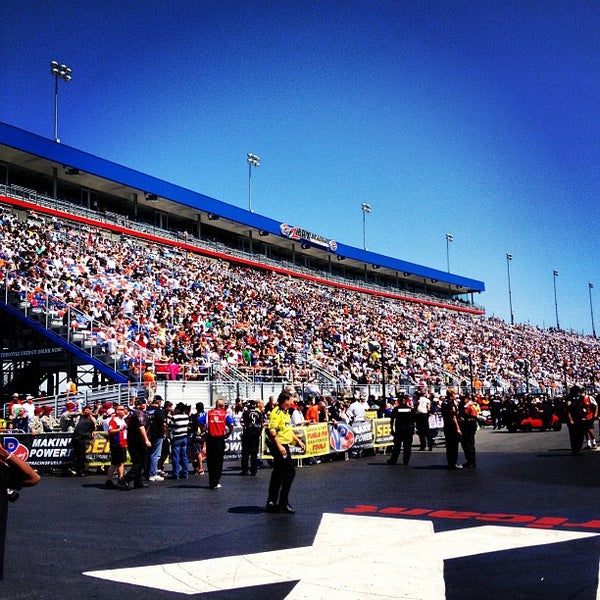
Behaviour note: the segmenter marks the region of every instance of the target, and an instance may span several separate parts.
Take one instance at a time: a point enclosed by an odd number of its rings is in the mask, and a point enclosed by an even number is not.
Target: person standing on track
[[[441,408],[444,427],[444,434],[445,438],[447,463],[448,469],[453,470],[462,469],[462,465],[458,465],[458,453],[459,443],[461,439],[462,433],[458,420],[459,412],[458,404],[454,390],[448,390],[447,395],[442,404]]]
[[[221,488],[220,480],[222,475],[225,450],[225,440],[231,434],[234,425],[233,418],[226,412],[224,399],[220,398],[216,402],[215,407],[199,417],[198,422],[202,429],[207,431],[205,446],[206,446],[206,459],[209,478],[209,485],[210,489],[217,489]]]
[[[291,417],[289,413],[293,394],[287,391],[282,391],[277,400],[278,406],[271,411],[268,424],[267,442],[273,459],[273,468],[269,488],[266,512],[275,513],[295,514],[295,510],[289,505],[289,494],[295,475],[295,465],[291,455],[290,445],[294,444],[304,450],[305,445],[295,434],[291,424]]]

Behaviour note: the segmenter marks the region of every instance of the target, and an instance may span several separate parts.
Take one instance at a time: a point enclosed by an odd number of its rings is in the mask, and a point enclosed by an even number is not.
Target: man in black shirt
[[[128,449],[132,465],[128,472],[119,483],[119,489],[129,489],[129,483],[133,482],[133,487],[136,489],[147,487],[142,481],[142,477],[146,462],[147,452],[151,445],[148,433],[149,422],[145,412],[146,406],[146,401],[145,396],[138,395],[135,404],[135,408],[132,412],[129,418],[127,431],[128,435]]]
[[[256,476],[258,467],[258,454],[261,435],[264,423],[264,416],[262,410],[262,402],[257,402],[253,400],[250,401],[247,409],[243,412],[241,421],[243,428],[242,436],[241,475],[249,475]]]
[[[72,435],[73,459],[73,464],[75,475],[81,477],[85,476],[86,456],[86,450],[89,443],[95,434],[96,428],[96,422],[92,415],[92,407],[86,404],[76,424]]]
[[[447,465],[450,470],[462,469],[462,465],[458,465],[458,449],[462,434],[458,419],[459,411],[458,403],[455,394],[454,390],[448,390],[446,398],[442,403],[441,409],[444,426],[444,434],[446,442],[446,449]]]
[[[160,405],[162,399],[160,395],[154,395],[150,401],[146,412],[149,422],[149,435],[151,446],[147,453],[146,475],[150,481],[161,481],[165,479],[158,474],[158,462],[161,455],[163,442],[167,431],[166,416]]]
[[[412,448],[412,443],[415,427],[415,413],[410,396],[406,395],[400,399],[393,409],[390,417],[391,421],[391,430],[394,440],[393,449],[388,464],[397,464],[398,458],[403,447],[403,464],[408,465],[411,456]]]

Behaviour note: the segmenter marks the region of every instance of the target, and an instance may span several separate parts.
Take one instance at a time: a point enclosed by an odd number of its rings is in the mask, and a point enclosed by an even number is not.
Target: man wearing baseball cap
[[[151,444],[148,433],[149,425],[149,421],[145,411],[146,407],[146,400],[145,395],[142,391],[142,395],[138,395],[134,403],[135,407],[130,416],[127,429],[128,449],[132,465],[127,473],[119,483],[118,487],[121,489],[129,489],[129,483],[133,481],[133,488],[138,489],[147,487],[142,480],[143,472],[146,464],[148,448],[150,448]]]

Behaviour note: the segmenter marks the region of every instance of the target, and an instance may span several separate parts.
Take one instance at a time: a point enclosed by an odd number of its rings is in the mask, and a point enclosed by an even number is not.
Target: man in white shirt
[[[364,398],[359,398],[354,400],[350,405],[347,410],[347,414],[349,418],[350,424],[357,422],[364,422],[366,418],[366,410],[367,408],[365,404]]]

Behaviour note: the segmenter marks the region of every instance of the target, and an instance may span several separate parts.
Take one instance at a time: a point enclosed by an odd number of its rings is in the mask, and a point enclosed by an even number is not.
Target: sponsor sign
[[[323,236],[314,233],[302,228],[290,225],[286,223],[282,223],[280,226],[280,231],[283,236],[293,240],[303,241],[307,241],[313,244],[327,249],[332,252],[336,252],[338,246],[336,241],[328,239]]]
[[[306,448],[303,453],[299,447],[292,446],[291,451],[295,458],[299,459],[326,455],[330,453],[344,452],[354,448],[364,449],[385,447],[393,444],[389,419],[383,418],[356,423],[351,426],[344,423],[333,424],[319,423],[306,426],[294,427],[295,434],[304,442]],[[33,468],[62,469],[70,467],[72,463],[71,433],[44,433],[39,435],[27,434],[8,434],[0,437],[6,448],[29,462]],[[90,468],[110,466],[110,447],[107,432],[96,432],[96,436],[89,442],[86,453],[87,463]],[[225,443],[225,460],[234,461],[241,459],[242,427],[234,427],[232,433]],[[259,455],[266,459],[271,458],[266,441],[266,431],[263,430]]]

